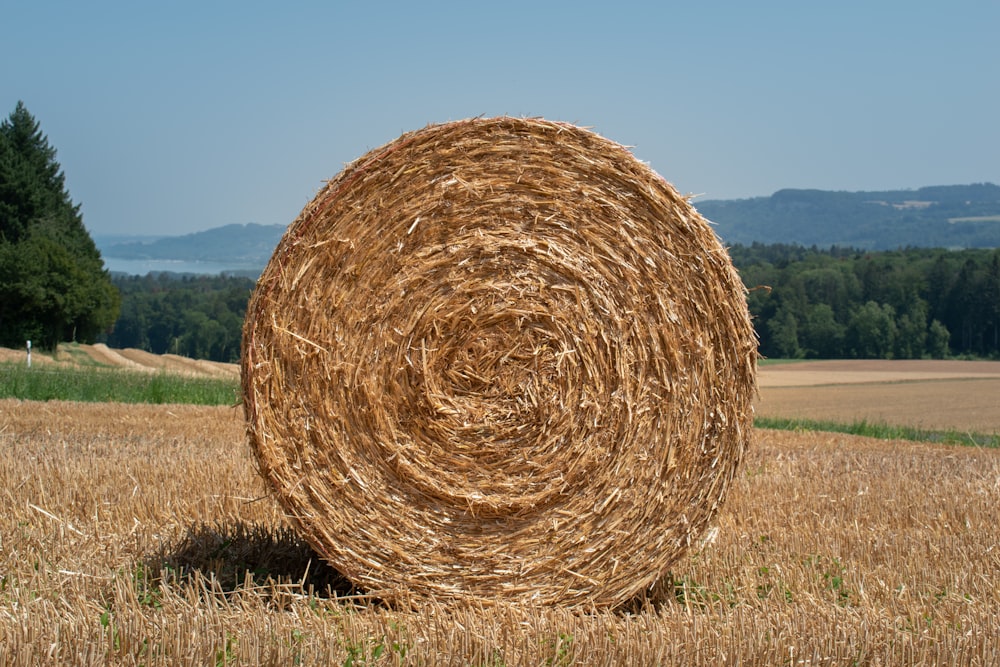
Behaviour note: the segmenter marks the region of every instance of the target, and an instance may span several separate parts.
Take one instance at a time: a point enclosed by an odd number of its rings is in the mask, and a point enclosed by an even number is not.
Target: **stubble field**
[[[2,401],[0,412],[0,665],[68,664],[73,665],[644,665],[787,664],[791,665],[1000,664],[1000,449],[947,446],[820,433],[761,430],[713,529],[644,600],[612,613],[539,608],[446,606],[416,599],[411,607],[390,609],[357,596],[293,534],[256,472],[244,438],[240,408]],[[982,373],[961,365],[957,377],[942,377],[945,368],[910,369],[908,377],[836,375],[865,370],[825,367],[826,380],[773,374],[811,372],[806,364],[762,368],[759,413],[783,413],[822,399],[830,389],[868,396],[858,406],[881,409],[886,420],[921,385],[939,407],[974,399],[997,365]],[[988,399],[977,411],[977,431],[1000,431],[1000,406]],[[909,413],[936,428],[952,408]],[[901,366],[867,371],[904,373]]]

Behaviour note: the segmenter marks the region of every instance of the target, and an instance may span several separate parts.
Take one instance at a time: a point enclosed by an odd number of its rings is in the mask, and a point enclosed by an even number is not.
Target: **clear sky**
[[[604,136],[630,147],[682,192],[713,200],[761,196],[785,187],[839,190],[878,190],[989,181],[1000,184],[1000,1],[843,0],[839,2],[553,2],[535,1],[447,2],[146,2],[6,0],[0,8],[0,117],[6,117],[22,99],[57,150],[70,192],[92,234],[182,234],[232,223],[289,224],[327,179],[365,152],[430,123],[483,115],[541,116],[591,127]]]

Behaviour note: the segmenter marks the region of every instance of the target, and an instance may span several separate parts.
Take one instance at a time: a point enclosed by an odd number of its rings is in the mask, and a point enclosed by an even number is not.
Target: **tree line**
[[[243,318],[254,282],[251,278],[230,276],[201,277],[152,274],[142,277],[111,276],[83,223],[79,205],[72,202],[54,149],[22,102],[0,125],[0,346],[21,347],[30,339],[40,348],[52,349],[62,341],[105,342],[112,346],[231,362],[239,358]],[[952,250],[920,248],[873,252],[836,246],[825,249],[796,245],[755,243],[730,247],[730,254],[748,289],[748,303],[764,356],[775,358],[936,358],[951,356],[1000,358],[1000,249]],[[981,199],[988,200],[996,186],[981,185]],[[944,202],[951,190],[927,194]]]
[[[1000,358],[1000,249],[953,250],[910,248],[893,251],[869,252],[834,247],[826,250],[790,245],[754,245],[730,247],[730,253],[749,291],[748,303],[760,341],[760,354],[773,358],[942,358],[949,356]]]
[[[102,338],[110,347],[142,349],[157,354],[176,354],[193,358],[227,362],[238,362],[245,311],[255,281],[251,278],[234,276],[196,276],[165,273],[152,273],[145,276],[113,276],[113,282],[121,295],[121,312],[113,328]]]
[[[1000,358],[1000,250],[974,250],[910,249],[880,252],[868,252],[834,247],[826,250],[779,244],[730,247],[730,254],[748,290],[748,304],[760,342],[760,354],[772,358],[878,358],[895,359],[956,357]],[[238,360],[242,324],[254,281],[247,277],[153,275],[113,278],[122,298],[121,313],[111,332],[104,337],[108,345],[231,362]]]

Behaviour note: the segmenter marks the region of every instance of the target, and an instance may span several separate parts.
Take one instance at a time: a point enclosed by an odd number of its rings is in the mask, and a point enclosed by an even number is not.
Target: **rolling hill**
[[[716,231],[726,244],[779,243],[821,247],[842,246],[868,250],[890,250],[905,247],[984,248],[1000,247],[1000,185],[983,184],[926,187],[915,190],[868,192],[844,192],[784,189],[766,197],[736,200],[708,200],[694,203],[700,213],[716,224]]]

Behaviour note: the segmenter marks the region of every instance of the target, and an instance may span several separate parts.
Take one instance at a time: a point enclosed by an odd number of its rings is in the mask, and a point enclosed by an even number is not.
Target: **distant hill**
[[[781,190],[768,197],[734,200],[710,200],[693,202],[699,212],[714,223],[716,231],[726,244],[779,243],[824,247],[843,246],[874,250],[888,250],[905,247],[980,248],[1000,247],[1000,186],[988,183],[925,187],[915,190],[872,192],[850,192],[794,189]]]
[[[732,200],[694,201],[699,212],[715,224],[715,230],[726,244],[778,243],[820,247],[841,246],[873,250],[887,250],[905,247],[983,248],[1000,247],[1000,185],[983,184],[925,187],[915,190],[860,192],[784,189],[768,197]],[[175,260],[265,267],[287,227],[280,225],[263,225],[251,223],[226,225],[187,235],[123,239],[113,237],[95,238],[103,256],[131,260]]]
[[[262,268],[267,264],[286,228],[282,225],[264,225],[249,223],[227,225],[185,235],[159,237],[137,240],[119,240],[95,238],[103,256],[131,260],[178,260],[260,266]]]

